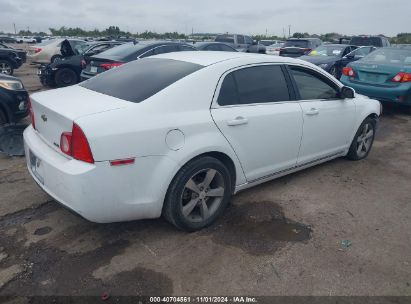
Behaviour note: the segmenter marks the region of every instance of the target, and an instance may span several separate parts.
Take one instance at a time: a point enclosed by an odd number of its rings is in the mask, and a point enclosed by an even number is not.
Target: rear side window
[[[240,44],[245,44],[244,36],[240,35],[238,35],[237,38],[237,43]]]
[[[290,67],[291,73],[296,83],[298,90],[300,94],[300,99],[303,100],[333,99],[339,98],[339,91],[332,84],[322,77],[313,71],[307,69],[296,67]]]
[[[288,88],[281,66],[276,65],[259,66],[241,69],[228,74],[223,81],[218,99],[218,103],[223,106],[228,105],[244,104],[265,103],[290,100]]]
[[[114,69],[105,72],[80,84],[82,87],[107,95],[128,101],[138,103],[150,97],[177,81],[202,68],[204,66],[187,62],[168,59],[155,58],[146,58],[134,61]]]
[[[230,43],[234,43],[234,38],[233,36],[223,35],[218,35],[215,40],[217,42]]]
[[[178,46],[176,45],[168,45],[164,46],[161,46],[154,49],[154,53],[155,55],[160,54],[174,52],[179,51]]]

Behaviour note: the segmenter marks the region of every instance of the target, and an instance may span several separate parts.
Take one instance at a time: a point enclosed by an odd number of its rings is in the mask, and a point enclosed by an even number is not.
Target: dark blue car
[[[310,62],[322,68],[338,79],[342,76],[342,69],[349,63],[360,59],[364,57],[374,50],[376,48],[371,46],[363,47],[359,47],[351,45],[337,44],[329,44],[327,45],[322,45],[310,52],[308,55],[300,57],[300,59]]]

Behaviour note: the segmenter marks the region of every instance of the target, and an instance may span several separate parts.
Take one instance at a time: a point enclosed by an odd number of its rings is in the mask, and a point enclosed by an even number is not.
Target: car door
[[[225,74],[221,79],[217,89],[211,111],[212,116],[217,126],[233,148],[241,163],[247,179],[251,182],[268,177],[278,172],[295,167],[298,155],[302,132],[302,112],[299,103],[295,101],[293,91],[290,87],[281,65],[266,64],[262,65],[243,67]]]
[[[289,65],[290,74],[294,82],[302,110],[303,114],[303,133],[298,161],[299,165],[319,160],[323,158],[334,156],[343,152],[350,146],[353,127],[356,123],[355,114],[356,109],[354,99],[344,99],[340,98],[340,87],[330,78],[324,74],[307,67]]]

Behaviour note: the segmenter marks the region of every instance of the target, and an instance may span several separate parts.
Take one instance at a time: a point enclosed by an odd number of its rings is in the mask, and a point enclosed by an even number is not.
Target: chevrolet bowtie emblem
[[[47,120],[47,116],[44,114],[42,114],[41,117],[44,122],[48,121]]]

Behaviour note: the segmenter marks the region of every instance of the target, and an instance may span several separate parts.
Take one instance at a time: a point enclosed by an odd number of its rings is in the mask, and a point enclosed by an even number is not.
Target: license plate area
[[[30,149],[29,152],[29,157],[30,167],[33,174],[39,181],[42,184],[44,184],[44,179],[42,175],[42,162]]]
[[[93,66],[90,67],[90,72],[93,73],[97,73],[97,67]]]

